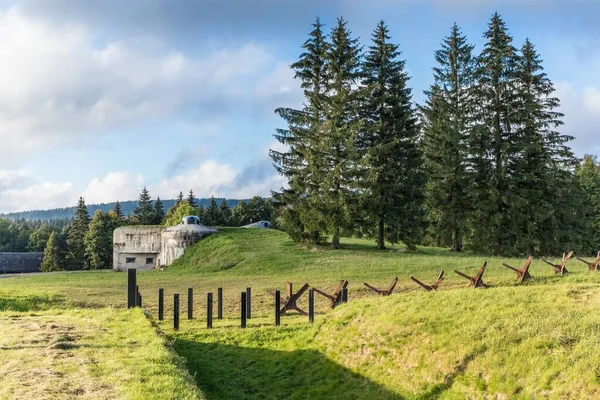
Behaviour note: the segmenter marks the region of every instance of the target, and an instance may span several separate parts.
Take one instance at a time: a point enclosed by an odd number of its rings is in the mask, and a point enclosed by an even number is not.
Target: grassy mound
[[[332,312],[318,316],[314,327],[296,319],[282,327],[263,326],[248,330],[233,329],[201,330],[196,326],[174,335],[176,350],[186,357],[199,385],[209,398],[251,399],[302,398],[412,399],[517,398],[599,398],[600,392],[600,319],[596,313],[600,305],[600,286],[570,283],[566,285],[507,287],[484,290],[462,289],[432,293],[417,292],[358,300],[342,306]]]

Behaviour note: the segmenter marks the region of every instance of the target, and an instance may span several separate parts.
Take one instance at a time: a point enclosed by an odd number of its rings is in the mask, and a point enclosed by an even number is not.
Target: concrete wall
[[[0,252],[0,273],[10,273],[33,272],[40,272],[40,268],[44,253],[42,252],[28,252],[24,253],[16,252]]]
[[[115,230],[113,234],[113,268],[117,270],[123,270],[134,267],[142,270],[151,269],[159,263],[159,255],[161,248],[161,235],[164,228],[151,226],[125,226]],[[154,258],[152,265],[146,264],[146,258]],[[135,258],[135,263],[127,263],[127,258]]]
[[[172,231],[166,230],[168,231],[163,232],[162,238],[161,259],[161,265],[167,266],[173,263],[178,258],[182,256],[187,248],[202,239],[203,235],[202,233],[194,231],[186,231],[182,230]]]
[[[158,264],[159,260],[159,253],[118,253],[114,255],[113,264],[114,264],[113,269],[121,271],[125,271],[129,268],[135,268],[139,270],[151,270]]]

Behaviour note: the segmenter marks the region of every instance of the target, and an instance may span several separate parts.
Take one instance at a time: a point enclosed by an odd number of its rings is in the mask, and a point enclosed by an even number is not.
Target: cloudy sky
[[[330,30],[338,16],[345,16],[354,34],[366,44],[376,23],[383,18],[389,26],[394,41],[399,42],[408,66],[416,102],[423,101],[422,91],[430,84],[433,54],[454,21],[458,23],[479,51],[489,16],[497,9],[506,21],[518,47],[528,36],[541,52],[549,77],[555,82],[565,116],[564,132],[578,137],[572,145],[578,155],[600,152],[599,130],[600,118],[600,2],[581,0],[232,0],[33,0],[15,1],[0,0],[0,212],[69,206],[82,194],[88,203],[134,199],[145,184],[154,196],[173,199],[179,192],[194,189],[198,196],[243,197],[266,194],[283,184],[269,162],[267,151],[275,145],[272,135],[276,128],[284,126],[272,110],[279,106],[298,106],[303,100],[289,67],[301,52],[300,46],[318,15]]]

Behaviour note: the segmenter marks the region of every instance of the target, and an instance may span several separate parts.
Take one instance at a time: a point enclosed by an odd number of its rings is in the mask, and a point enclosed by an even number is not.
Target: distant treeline
[[[0,217],[0,252],[45,252],[40,270],[47,271],[112,268],[113,262],[113,233],[116,228],[128,225],[158,225],[173,226],[181,223],[184,216],[197,215],[202,223],[211,226],[239,226],[263,220],[275,222],[275,212],[271,200],[256,196],[248,200],[229,200],[212,197],[208,199],[197,199],[191,189],[186,198],[181,191],[177,200],[163,201],[156,197],[154,201],[145,186],[136,202],[103,204],[88,208],[81,196],[71,218],[44,220],[26,220],[21,212],[19,219],[8,219]],[[89,208],[95,209],[94,213],[90,216]]]
[[[68,207],[44,210],[37,210],[0,214],[0,219],[14,220],[37,221],[69,220],[74,217],[77,207]],[[91,216],[98,210],[106,213],[115,208],[116,202],[109,203],[93,204],[87,207]],[[120,202],[122,213],[126,216],[133,215],[135,208],[139,205],[137,200]],[[234,199],[216,198],[219,204],[224,201],[232,208],[239,203],[240,199]],[[177,199],[171,199],[169,200],[162,200],[164,208],[168,209],[176,205]],[[201,205],[207,208],[210,204],[210,198],[200,198],[196,200],[199,206]],[[247,202],[249,199],[242,199]]]

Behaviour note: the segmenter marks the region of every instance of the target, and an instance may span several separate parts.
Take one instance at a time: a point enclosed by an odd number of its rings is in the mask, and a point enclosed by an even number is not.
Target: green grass
[[[74,398],[97,399],[184,399],[188,400],[204,398],[185,369],[182,359],[169,349],[165,338],[158,336],[141,310],[118,310],[107,308],[102,310],[76,309],[63,310],[57,309],[34,312],[0,312],[0,399],[69,399]]]
[[[518,268],[524,260],[451,253],[445,249],[423,248],[411,254],[399,245],[382,252],[375,250],[374,242],[355,239],[343,239],[344,250],[309,249],[293,244],[284,233],[266,230],[224,229],[222,233],[206,238],[165,271],[138,273],[138,279],[146,310],[156,317],[158,287],[166,290],[166,320],[155,325],[168,336],[178,354],[184,357],[197,385],[208,399],[329,398],[385,399],[472,398],[592,398],[600,396],[600,316],[600,274],[590,273],[585,265],[573,259],[568,265],[571,275],[555,277],[552,269],[537,259],[529,270],[535,278],[520,287],[513,272],[501,266],[504,261]],[[51,313],[58,309],[93,309],[102,313],[106,307],[122,308],[126,301],[126,274],[106,271],[79,273],[62,273],[0,280],[0,309]],[[273,327],[273,300],[266,290],[284,289],[287,281],[293,282],[297,290],[303,283],[332,292],[340,279],[349,279],[350,303],[330,312],[327,301],[317,295],[317,322],[310,327],[305,317],[284,314],[281,327]],[[206,292],[216,293],[218,286],[225,289],[225,320],[214,322],[215,330],[205,330]],[[239,329],[239,294],[249,285],[253,290],[253,316],[246,331]],[[483,280],[493,286],[489,290],[470,289],[466,280],[451,272],[456,269],[473,275],[487,259],[489,265]],[[433,282],[442,268],[447,276],[437,293],[426,293],[409,279],[412,274],[425,282]],[[394,296],[379,298],[362,285],[364,281],[383,288],[396,276],[400,277]],[[172,331],[172,294],[181,293],[181,331]],[[187,287],[194,287],[195,320],[184,319]],[[307,295],[298,304],[306,308]]]

